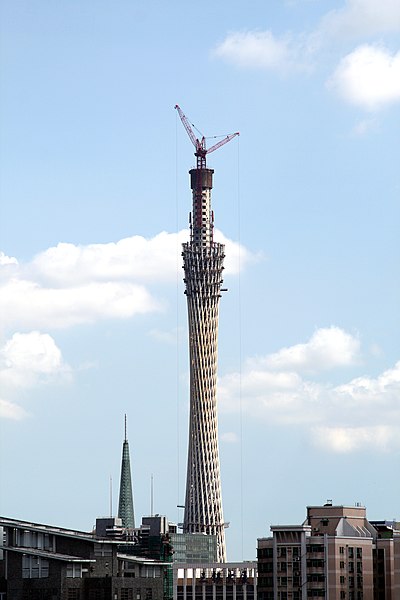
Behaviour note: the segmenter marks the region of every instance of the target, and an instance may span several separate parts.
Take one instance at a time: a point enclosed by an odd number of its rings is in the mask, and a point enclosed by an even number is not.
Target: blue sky
[[[89,530],[97,516],[109,513],[109,481],[112,476],[115,508],[117,504],[124,412],[127,416],[137,518],[150,512],[150,480],[154,476],[154,510],[180,522],[185,486],[188,416],[187,322],[179,244],[186,240],[191,198],[188,173],[194,162],[193,149],[173,107],[177,103],[206,137],[240,131],[240,136],[210,156],[207,164],[215,169],[213,203],[219,238],[226,243],[225,293],[221,299],[219,361],[219,421],[223,499],[229,560],[255,558],[256,538],[268,534],[270,524],[298,523],[304,519],[306,505],[332,500],[341,504],[365,503],[369,518],[398,518],[400,441],[399,266],[400,4],[395,0],[312,0],[229,2],[83,1],[67,2],[5,0],[1,6],[1,275],[0,314],[1,511],[3,515]]]

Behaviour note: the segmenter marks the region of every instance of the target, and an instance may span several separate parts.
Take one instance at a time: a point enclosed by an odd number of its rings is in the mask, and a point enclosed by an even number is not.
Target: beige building
[[[291,526],[271,526],[272,537],[258,539],[258,600],[304,600],[310,598],[326,598],[330,600],[400,600],[400,531],[395,523],[367,521],[365,506],[334,506],[329,502],[323,506],[312,506],[307,508],[307,517],[303,525]]]
[[[257,600],[257,562],[221,563],[216,561],[215,563],[193,564],[173,563],[173,600]]]

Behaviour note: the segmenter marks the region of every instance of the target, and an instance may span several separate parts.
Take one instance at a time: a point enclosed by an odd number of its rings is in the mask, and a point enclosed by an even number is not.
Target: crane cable
[[[182,504],[182,501],[180,497],[180,435],[179,388],[179,372],[180,366],[179,343],[179,275],[180,271],[179,266],[180,255],[179,232],[179,204],[178,181],[178,114],[176,111],[175,128],[175,208],[176,212],[175,219],[176,243],[176,417],[177,439],[177,506]],[[177,523],[180,523],[179,513],[178,515]]]
[[[243,417],[242,394],[242,308],[241,285],[241,205],[240,182],[240,137],[238,137],[237,146],[237,203],[238,225],[238,301],[239,349],[239,403],[240,451],[240,512],[241,534],[241,554],[242,562],[244,559],[244,513],[243,484]]]

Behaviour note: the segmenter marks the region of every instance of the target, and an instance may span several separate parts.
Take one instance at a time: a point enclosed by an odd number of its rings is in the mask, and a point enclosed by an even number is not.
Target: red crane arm
[[[235,133],[227,135],[224,139],[221,140],[210,148],[206,150],[206,153],[209,154],[227,143],[235,137],[241,134],[239,132],[235,132]]]
[[[177,109],[178,113],[183,124],[196,150],[198,150],[201,145],[198,139],[194,133],[192,128],[187,118],[179,106],[180,105],[175,105],[175,109]]]

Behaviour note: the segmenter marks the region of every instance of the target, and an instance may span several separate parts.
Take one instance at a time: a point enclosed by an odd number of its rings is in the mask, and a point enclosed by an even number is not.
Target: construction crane
[[[177,110],[181,120],[196,150],[195,154],[197,161],[197,169],[202,170],[206,168],[206,155],[213,152],[230,141],[235,137],[239,135],[239,131],[228,135],[208,149],[206,147],[206,139],[203,135],[200,141],[196,136],[188,120],[179,105],[175,105],[175,109]]]

